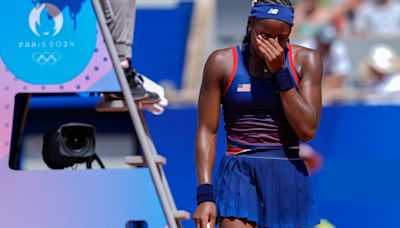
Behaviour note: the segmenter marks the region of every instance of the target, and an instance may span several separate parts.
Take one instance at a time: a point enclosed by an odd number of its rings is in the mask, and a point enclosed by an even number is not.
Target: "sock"
[[[128,69],[130,66],[130,64],[128,60],[126,59],[122,61],[121,60],[120,65],[123,67],[121,68]]]

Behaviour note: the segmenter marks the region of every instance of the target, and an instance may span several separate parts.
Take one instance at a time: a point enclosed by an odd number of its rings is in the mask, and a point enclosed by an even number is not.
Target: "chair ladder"
[[[130,89],[122,68],[119,63],[119,59],[116,50],[111,34],[107,26],[105,16],[99,0],[91,0],[98,20],[99,26],[103,35],[105,43],[110,54],[111,59],[127,106],[127,110],[133,122],[135,130],[143,151],[143,157],[140,158],[136,157],[127,157],[126,162],[131,165],[147,165],[149,169],[151,176],[161,203],[166,220],[170,228],[182,227],[180,220],[185,219],[189,219],[190,215],[187,211],[178,211],[175,204],[162,166],[167,160],[158,154],[151,138],[143,117],[143,113],[139,110],[131,95]]]

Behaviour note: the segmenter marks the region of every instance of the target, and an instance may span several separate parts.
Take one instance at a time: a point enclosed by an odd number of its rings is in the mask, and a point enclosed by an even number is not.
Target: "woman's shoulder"
[[[232,52],[232,47],[226,47],[228,48],[218,49],[214,50],[209,56],[208,58],[208,62],[211,61],[212,63],[219,64],[229,63],[233,59],[234,55],[233,50]]]
[[[311,58],[320,58],[320,54],[315,49],[309,48],[303,46],[291,44],[292,48],[292,54],[296,61],[297,60]]]
[[[321,62],[321,57],[318,51],[317,51],[313,49],[302,46],[296,45],[292,45],[292,54],[294,61],[296,64],[301,66],[305,64],[309,64],[310,62],[317,63]]]
[[[232,49],[232,47],[228,47],[228,48],[219,49],[215,50],[209,55],[205,68],[206,70],[209,69],[214,73],[217,73],[223,77],[230,74],[231,71],[234,64],[234,55],[235,55]]]
[[[292,45],[292,55],[296,69],[297,72],[301,72],[301,76],[303,77],[303,75],[306,71],[309,72],[317,72],[321,71],[323,66],[322,61],[322,59],[318,51],[317,51],[313,49],[297,45]]]

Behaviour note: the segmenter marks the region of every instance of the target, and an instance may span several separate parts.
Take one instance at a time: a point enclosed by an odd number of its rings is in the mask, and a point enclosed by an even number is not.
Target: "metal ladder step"
[[[186,211],[182,210],[175,210],[177,211],[173,211],[173,215],[176,220],[189,220],[190,218],[190,213]]]
[[[102,98],[96,106],[95,105],[95,110],[98,112],[129,112],[129,109],[124,99],[118,99],[107,101],[106,101],[103,99]],[[145,104],[153,104],[151,103],[146,103],[147,99],[143,99],[141,100],[134,101],[138,109],[141,110]]]
[[[114,100],[107,102],[101,101],[96,105],[95,110],[98,112],[127,112],[129,111],[127,106],[124,100]]]
[[[144,156],[138,155],[140,156],[129,156],[125,157],[125,163],[132,166],[147,166],[147,162]],[[164,165],[167,163],[167,159],[164,157],[160,155],[155,155],[154,158],[156,164],[160,164]]]

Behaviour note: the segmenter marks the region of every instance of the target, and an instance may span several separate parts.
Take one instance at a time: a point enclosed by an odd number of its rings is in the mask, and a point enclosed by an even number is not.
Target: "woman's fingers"
[[[266,61],[270,62],[272,60],[272,56],[270,54],[263,46],[259,46],[258,48],[259,50],[266,60]]]
[[[216,217],[216,213],[211,213],[210,218],[209,224],[210,224],[209,228],[215,228],[216,226],[216,222],[217,218]]]
[[[284,50],[280,45],[277,37],[273,38],[275,39],[269,38],[267,39],[268,43],[272,45],[277,52],[282,53],[284,52]]]
[[[204,202],[198,206],[193,216],[193,220],[194,219],[196,224],[196,228],[215,228],[216,224],[216,211],[215,204],[210,202]]]
[[[258,45],[264,48],[264,50],[266,50],[270,57],[273,57],[275,55],[273,50],[272,50],[270,45],[268,45],[267,40],[266,40],[261,36],[259,35],[257,38]]]
[[[285,59],[285,54],[284,50],[280,45],[278,41],[278,38],[273,39],[271,38],[266,38],[262,37],[264,36],[258,35],[256,40],[257,40],[258,49],[264,57],[265,60],[270,72],[275,72],[283,67],[284,67]]]
[[[273,52],[267,45],[265,42],[265,40],[262,40],[257,38],[257,42],[259,49],[264,56],[265,56],[268,61],[271,61],[274,57],[275,54]]]
[[[201,228],[200,221],[199,220],[195,220],[196,224],[196,228]]]

